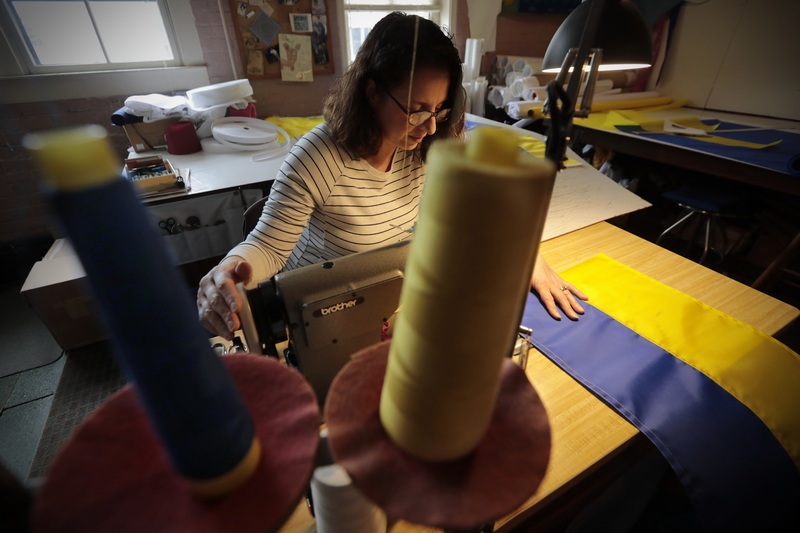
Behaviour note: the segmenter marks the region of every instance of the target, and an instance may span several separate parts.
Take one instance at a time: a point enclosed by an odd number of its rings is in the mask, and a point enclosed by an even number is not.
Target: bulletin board
[[[246,78],[280,78],[285,81],[296,82],[312,82],[315,74],[334,74],[334,69],[328,25],[328,0],[229,0],[230,6]]]

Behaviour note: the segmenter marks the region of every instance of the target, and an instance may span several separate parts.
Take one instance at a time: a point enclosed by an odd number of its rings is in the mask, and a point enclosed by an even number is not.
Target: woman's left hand
[[[549,314],[557,320],[561,319],[559,308],[572,320],[577,320],[579,314],[584,314],[584,309],[580,304],[580,300],[587,301],[588,297],[573,285],[567,282],[551,268],[539,253],[536,260],[531,281],[531,286],[538,294]]]

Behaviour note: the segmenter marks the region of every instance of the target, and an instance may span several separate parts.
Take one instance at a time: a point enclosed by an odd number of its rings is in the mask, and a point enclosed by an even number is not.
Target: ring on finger
[[[563,286],[558,290],[564,291],[568,291],[569,293],[569,290],[567,286]]]

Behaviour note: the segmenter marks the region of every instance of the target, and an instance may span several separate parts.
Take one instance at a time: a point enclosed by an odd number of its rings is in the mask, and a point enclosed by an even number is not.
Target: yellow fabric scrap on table
[[[263,119],[282,128],[292,137],[300,137],[324,121],[324,116],[302,117],[289,117],[271,116]],[[519,146],[535,156],[541,158],[545,158],[545,144],[544,142],[529,136],[520,136]],[[581,164],[579,162],[569,158],[565,163],[566,166]],[[282,143],[285,140],[281,134],[279,140]]]
[[[291,117],[269,116],[265,120],[274,124],[285,130],[292,138],[296,137],[300,137],[324,121],[323,116],[303,117]],[[279,142],[285,141],[280,135]]]
[[[796,466],[800,469],[800,355],[765,333],[604,255],[599,255],[563,272],[562,277],[585,291],[594,306],[713,380],[748,407],[765,423],[792,458]]]
[[[530,136],[521,136],[519,142],[519,146],[536,157],[541,158],[545,158],[545,152],[546,146],[545,142],[539,140]],[[580,165],[581,163],[571,158],[567,158],[565,162],[565,166],[571,166]]]

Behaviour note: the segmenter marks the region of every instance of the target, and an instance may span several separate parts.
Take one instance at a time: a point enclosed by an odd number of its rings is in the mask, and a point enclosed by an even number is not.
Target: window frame
[[[26,58],[27,51],[19,49],[15,39],[8,33],[17,31],[4,12],[0,23],[0,104],[92,97],[104,97],[131,94],[142,94],[164,91],[165,81],[172,90],[183,90],[210,84],[190,0],[161,0],[169,20],[164,20],[177,58],[176,66],[143,68],[135,63],[132,68],[83,71],[72,71],[69,67],[59,71],[50,67],[43,68],[41,72],[32,72]]]
[[[337,1],[338,17],[341,22],[340,33],[343,37],[340,41],[340,57],[344,58],[342,62],[346,69],[351,62],[350,38],[349,40],[350,30],[347,15],[349,11],[382,11],[388,14],[395,11],[408,12],[426,10],[438,11],[440,20],[433,20],[447,30],[449,34],[455,34],[456,14],[456,0],[431,0],[431,4],[438,4],[438,8],[433,8],[429,6],[402,2],[387,3],[387,0],[381,3],[376,2],[360,1],[356,4],[348,4],[347,0]]]

